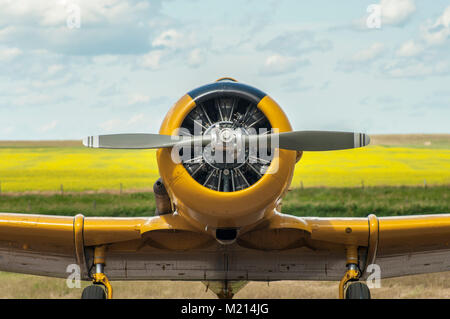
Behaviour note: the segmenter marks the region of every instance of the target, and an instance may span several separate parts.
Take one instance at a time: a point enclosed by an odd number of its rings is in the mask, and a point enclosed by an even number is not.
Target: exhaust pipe
[[[173,213],[171,201],[163,182],[161,178],[159,178],[154,184],[153,188],[155,199],[156,206],[155,215],[160,216],[158,215],[163,215]]]

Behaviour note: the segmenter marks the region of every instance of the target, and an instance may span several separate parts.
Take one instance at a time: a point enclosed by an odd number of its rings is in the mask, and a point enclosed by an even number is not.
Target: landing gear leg
[[[356,246],[350,246],[346,248],[347,262],[347,270],[340,282],[339,287],[339,299],[370,299],[370,291],[366,284],[359,282],[358,281],[361,275],[358,265],[358,251]],[[346,287],[348,283],[353,281],[353,283],[348,284],[348,287]]]
[[[94,255],[95,272],[93,276],[93,285],[86,287],[83,291],[82,295],[82,299],[112,299],[112,288],[107,277],[104,273],[105,259],[105,254],[106,246],[99,246],[95,248]]]

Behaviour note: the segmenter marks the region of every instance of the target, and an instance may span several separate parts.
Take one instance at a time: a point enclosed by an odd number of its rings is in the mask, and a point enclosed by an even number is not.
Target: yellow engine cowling
[[[188,173],[183,164],[172,161],[171,149],[164,148],[157,151],[157,158],[160,174],[178,214],[182,215],[195,227],[212,233],[219,228],[240,228],[254,224],[264,218],[272,215],[282,195],[288,188],[292,179],[294,168],[298,154],[294,151],[284,150],[279,150],[278,157],[274,157],[267,172],[255,183],[247,188],[232,192],[222,192],[210,189],[200,184]],[[268,119],[272,128],[276,128],[281,132],[291,131],[292,129],[288,119],[280,107],[273,99],[254,88],[241,84],[223,83],[225,84],[212,84],[201,87],[186,94],[170,109],[161,126],[160,134],[175,135],[189,112],[195,107],[199,96],[204,96],[214,91],[229,89],[247,97],[251,95],[258,100],[257,106]]]

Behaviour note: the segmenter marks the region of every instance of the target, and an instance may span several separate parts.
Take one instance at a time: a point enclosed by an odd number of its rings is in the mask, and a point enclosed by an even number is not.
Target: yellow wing
[[[68,277],[67,267],[72,264],[80,265],[83,275],[86,279],[89,265],[87,255],[89,246],[120,242],[140,238],[140,226],[147,220],[143,218],[85,218],[81,215],[70,217],[38,215],[0,213],[0,270],[7,271],[61,277]]]
[[[106,270],[111,273],[111,279],[119,278],[124,279],[135,277],[145,279],[148,265],[164,265],[164,258],[173,256],[172,251],[182,251],[208,246],[214,239],[193,228],[177,215],[172,215],[144,218],[85,217],[81,214],[73,217],[4,213],[0,213],[0,270],[7,271],[57,277],[68,277],[68,265],[76,264],[80,266],[82,279],[90,278],[93,265],[93,253],[96,246],[107,246],[108,255]],[[158,275],[151,277],[158,279]]]
[[[356,244],[359,248],[360,268],[364,271],[369,264],[376,264],[380,266],[382,278],[394,277],[406,275],[446,271],[450,271],[450,213],[440,215],[425,215],[394,217],[377,217],[373,215],[362,219],[306,219],[313,229],[311,236],[312,246],[320,247],[323,242],[333,242],[345,246]],[[363,276],[368,276],[367,272]]]
[[[279,214],[252,229],[243,230],[237,243],[223,247],[207,234],[190,226],[178,215],[172,215],[144,218],[104,218],[76,216],[70,217],[2,213],[0,217],[0,270],[58,277],[67,277],[67,267],[72,264],[79,264],[83,279],[89,279],[93,261],[93,247],[107,245],[107,254],[105,271],[111,280],[163,279],[180,280],[271,280],[339,280],[345,272],[345,247],[358,246],[360,267],[363,271],[368,264],[375,263],[381,266],[381,277],[389,277],[450,270],[450,215],[431,215],[404,217],[387,217],[377,218],[372,215],[367,218],[302,218]]]
[[[383,278],[415,274],[448,271],[450,270],[450,214],[444,214],[442,215],[428,215],[401,217],[387,217],[379,218],[379,224],[378,247],[375,262],[380,265]]]
[[[346,248],[354,246],[358,248],[359,265],[364,277],[367,277],[367,265],[376,264],[380,267],[382,278],[425,273],[450,271],[450,214],[406,216],[402,217],[384,217],[378,218],[374,215],[364,218],[317,218],[309,217],[301,218],[279,214],[267,225],[250,231],[241,237],[239,242],[243,246],[255,249],[270,250],[299,251],[295,259],[290,258],[289,269],[310,270],[315,270],[306,279],[320,279],[337,280],[345,273],[346,259]],[[306,277],[299,274],[297,279]],[[310,252],[305,252],[304,248],[309,248]],[[278,269],[283,269],[280,263]]]

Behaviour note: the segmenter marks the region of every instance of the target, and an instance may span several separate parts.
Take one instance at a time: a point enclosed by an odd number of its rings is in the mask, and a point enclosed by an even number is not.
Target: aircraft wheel
[[[345,298],[348,299],[371,299],[370,291],[368,287],[365,283],[359,282],[353,282],[355,283],[350,283],[346,290]]]
[[[83,289],[81,299],[106,299],[106,293],[104,288],[99,285],[91,285]]]

